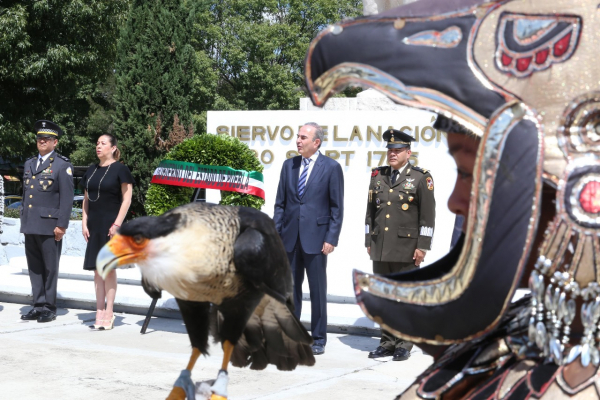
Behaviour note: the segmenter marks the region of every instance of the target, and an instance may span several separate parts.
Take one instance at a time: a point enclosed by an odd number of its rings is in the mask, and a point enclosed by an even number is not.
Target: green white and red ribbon
[[[200,188],[213,189],[250,194],[260,197],[265,200],[264,181],[262,173],[255,171],[236,170],[228,167],[206,165],[170,160],[162,160],[155,171],[151,183]]]

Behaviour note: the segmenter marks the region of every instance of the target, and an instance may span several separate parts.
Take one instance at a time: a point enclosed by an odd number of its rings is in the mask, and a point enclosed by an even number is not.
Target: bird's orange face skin
[[[133,237],[120,235],[118,234],[111,239],[107,245],[110,250],[118,259],[118,266],[120,266],[134,263],[145,259],[147,255],[146,248],[150,240],[138,235]]]

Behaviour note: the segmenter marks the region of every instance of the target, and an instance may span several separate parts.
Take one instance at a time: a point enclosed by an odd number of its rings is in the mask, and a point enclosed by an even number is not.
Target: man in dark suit
[[[21,316],[21,320],[37,320],[37,322],[49,322],[56,319],[56,303],[59,262],[62,246],[62,239],[68,226],[73,202],[73,167],[67,158],[54,151],[62,132],[61,128],[51,121],[41,120],[35,123],[34,128],[37,133],[38,156],[31,157],[24,163],[23,190],[23,198],[21,214],[21,232],[25,237],[25,250],[32,290],[34,307],[26,314]]]
[[[411,143],[415,139],[407,133],[394,129],[390,129],[383,133],[383,138],[387,143],[387,159],[389,166],[374,168],[371,175],[365,225],[365,245],[373,263],[373,272],[377,274],[390,274],[418,268],[431,246],[435,222],[435,204],[433,179],[428,171],[410,164]],[[413,343],[396,337],[383,329],[380,344],[377,349],[369,353],[369,358],[392,356],[394,361],[401,361],[409,358]]]
[[[322,129],[317,123],[306,123],[299,131],[296,142],[297,148],[300,155],[285,161],[282,168],[278,187],[274,213],[274,222],[284,244],[292,269],[294,280],[294,299],[296,316],[300,319],[302,304],[302,286],[305,270],[308,279],[311,303],[311,329],[313,340],[313,355],[323,354],[326,343],[327,313],[327,289],[326,270],[327,256],[337,246],[343,219],[343,204],[344,186],[342,169],[339,163],[323,155],[318,151],[325,136]]]

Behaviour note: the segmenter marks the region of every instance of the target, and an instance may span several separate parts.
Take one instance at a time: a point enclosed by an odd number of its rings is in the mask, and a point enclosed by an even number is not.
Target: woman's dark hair
[[[117,146],[118,141],[117,140],[112,134],[106,133],[104,135],[103,133],[100,137],[105,136],[109,138],[110,145],[113,146],[117,147],[114,153],[113,154],[114,159],[118,161],[120,158],[121,153],[118,147]]]

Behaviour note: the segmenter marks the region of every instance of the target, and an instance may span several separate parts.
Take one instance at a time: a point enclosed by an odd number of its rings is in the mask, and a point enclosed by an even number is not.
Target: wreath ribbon
[[[262,173],[255,171],[236,170],[228,167],[206,165],[170,160],[162,160],[156,170],[155,169],[151,183],[199,188],[214,189],[249,194],[265,199],[264,185],[264,181]]]

